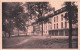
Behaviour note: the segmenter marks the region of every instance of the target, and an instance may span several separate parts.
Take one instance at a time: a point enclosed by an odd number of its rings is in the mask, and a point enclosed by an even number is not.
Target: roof
[[[48,19],[63,12],[65,12],[66,11],[66,7],[63,7],[62,8],[55,11],[55,10],[53,14],[49,14],[49,15],[47,15],[46,17],[43,17],[43,18],[39,18],[39,22],[41,22],[41,21],[45,21],[45,19]],[[38,21],[32,24],[36,24]],[[40,20],[40,19],[42,19]]]

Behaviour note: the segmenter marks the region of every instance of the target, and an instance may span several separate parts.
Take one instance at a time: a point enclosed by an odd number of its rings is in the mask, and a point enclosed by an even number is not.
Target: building
[[[33,26],[31,25],[27,27],[27,35],[33,35]]]
[[[55,10],[53,17],[51,17],[50,21],[51,19],[50,23],[51,21],[51,26],[52,26],[51,30],[48,30],[49,35],[58,36],[68,36],[69,34],[69,24],[68,20],[64,18],[67,14],[67,12],[65,8],[66,7],[64,7],[60,9],[56,11]],[[72,24],[72,29],[73,27],[72,31],[72,35],[78,35],[78,24]]]
[[[34,25],[33,26],[33,35],[41,35],[42,29],[41,25],[37,24],[36,24]]]
[[[26,30],[27,28],[26,32],[27,30],[26,34],[28,35],[32,35],[33,33],[33,26],[31,24],[32,21],[29,19],[30,20],[26,22]]]
[[[54,11],[52,16],[49,16],[49,21],[45,23],[44,21],[43,25],[43,35],[45,36],[46,35],[59,36],[68,36],[69,34],[69,24],[68,20],[64,18],[67,14],[66,8],[64,7],[58,10]],[[34,34],[39,35],[41,35],[42,33],[42,25],[40,24],[35,24],[37,25],[33,26],[33,30]],[[76,23],[77,24],[72,24],[72,29],[73,27],[72,31],[72,35],[78,35],[78,24]]]

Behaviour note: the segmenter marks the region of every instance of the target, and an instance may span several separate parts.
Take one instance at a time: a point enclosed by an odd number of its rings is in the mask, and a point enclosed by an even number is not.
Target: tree
[[[69,48],[72,48],[72,24],[74,24],[78,22],[78,9],[76,5],[75,6],[75,2],[65,2],[65,6],[68,14],[66,14],[65,18],[69,20]]]
[[[35,23],[41,23],[42,25],[42,36],[43,34],[43,25],[45,17],[45,13],[46,14],[51,11],[53,10],[51,6],[50,6],[48,2],[28,2],[24,5],[26,6],[26,10],[28,10],[28,13],[31,19],[33,19],[37,22]]]
[[[24,13],[22,13],[16,18],[15,19],[15,23],[16,21],[15,26],[18,30],[18,37],[19,35],[19,30],[23,30],[25,33],[26,29],[26,21],[28,21],[26,14],[27,13],[22,12]]]
[[[27,17],[25,12],[24,14],[24,9],[21,5],[23,4],[21,2],[17,3],[19,2],[3,2],[2,5],[2,21],[3,31],[8,32],[9,36],[10,37],[12,29],[15,27],[21,30],[25,30],[25,28],[26,22],[28,17]],[[4,26],[5,26],[5,27],[4,28]],[[6,33],[5,32],[5,34],[6,34]]]

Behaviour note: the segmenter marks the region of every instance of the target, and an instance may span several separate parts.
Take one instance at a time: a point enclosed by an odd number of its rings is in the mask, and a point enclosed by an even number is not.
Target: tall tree
[[[25,32],[26,30],[26,21],[28,21],[28,19],[26,13],[22,12],[24,13],[22,13],[16,18],[15,19],[15,23],[16,21],[15,26],[18,30],[18,37],[19,35],[19,30],[21,30]]]
[[[78,9],[76,4],[75,6],[75,2],[65,2],[65,6],[68,13],[66,14],[65,18],[69,20],[69,48],[72,48],[72,24],[74,24],[78,22]]]
[[[50,6],[48,2],[28,2],[24,5],[26,6],[26,10],[28,10],[28,13],[31,19],[34,19],[38,24],[39,22],[42,23],[42,36],[43,34],[43,24],[45,16],[45,14],[46,14],[51,11],[53,10],[51,6]]]
[[[21,30],[24,30],[25,28],[26,23],[27,19],[27,17],[25,13],[24,14],[24,9],[21,5],[23,4],[19,2],[3,2],[2,5],[2,21],[3,31],[8,32],[9,36],[10,37],[12,29],[15,27]],[[4,26],[5,26],[5,27],[4,28]],[[5,32],[5,34],[6,34],[6,33]]]

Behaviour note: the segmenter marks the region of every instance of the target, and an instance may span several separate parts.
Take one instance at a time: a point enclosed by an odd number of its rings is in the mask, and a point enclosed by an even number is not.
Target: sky
[[[62,1],[56,1],[50,0],[49,2],[53,8],[54,7],[55,7],[55,11],[63,7],[64,7],[64,2],[69,2],[64,0]],[[78,5],[78,2],[77,2],[74,4]]]
[[[47,1],[43,0],[45,1],[35,1],[37,2],[49,2],[49,5],[50,3],[52,7],[55,7],[55,11],[65,6],[62,4],[65,4],[63,3],[67,1],[63,0],[55,0],[57,1],[51,0],[45,0]],[[35,2],[33,1],[31,1],[31,2]],[[25,2],[24,1],[24,3],[25,3]],[[78,4],[78,3],[77,2],[77,4]],[[29,2],[30,2],[30,1],[29,1]]]
[[[55,11],[61,8],[62,8],[62,3],[63,5],[64,1],[59,1],[61,2],[57,1],[59,2],[51,0],[49,1],[44,1],[46,2],[50,2],[48,3],[52,6],[50,7],[55,7]],[[26,10],[26,8],[24,6],[25,9],[23,10]],[[24,4],[26,3],[24,2],[23,2]],[[28,11],[24,11],[26,12]]]
[[[53,8],[54,6],[56,11],[57,10],[63,7],[63,3],[66,1],[49,1],[49,5],[50,3]]]
[[[52,6],[50,7],[55,7],[55,10],[57,10],[61,8],[62,8],[62,4],[66,1],[57,1],[59,2],[55,1],[47,1],[45,2],[50,2],[48,3]],[[25,3],[24,1],[23,3]]]

